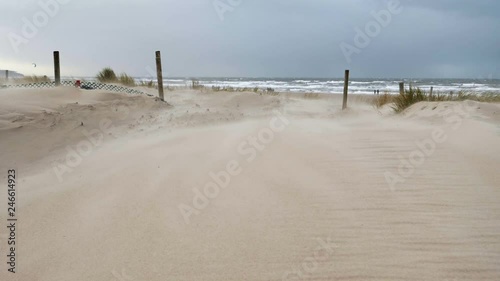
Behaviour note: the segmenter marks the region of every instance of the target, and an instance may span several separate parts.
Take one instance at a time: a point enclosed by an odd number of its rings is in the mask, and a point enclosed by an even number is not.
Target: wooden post
[[[55,82],[55,86],[60,86],[61,82],[60,73],[60,66],[59,51],[54,51],[53,55],[54,57],[54,70]]]
[[[398,91],[400,91],[400,95],[404,95],[405,90],[404,83],[405,82],[400,82],[399,85],[400,90]]]
[[[5,77],[7,81],[9,78],[9,70],[5,70]]]
[[[159,96],[162,101],[164,101],[164,96],[163,81],[162,70],[161,57],[161,53],[160,51],[156,51],[156,62],[157,74],[158,86]]]
[[[347,107],[348,92],[349,76],[349,70],[345,70],[344,90],[343,95],[343,104],[342,108],[344,111]]]

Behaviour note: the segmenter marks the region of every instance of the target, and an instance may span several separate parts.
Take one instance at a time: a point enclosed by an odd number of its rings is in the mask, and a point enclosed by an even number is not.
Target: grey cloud
[[[500,19],[496,11],[500,10],[500,1],[453,0],[417,1],[402,0],[403,12],[394,16],[392,22],[359,54],[354,55],[351,63],[347,62],[339,46],[343,41],[352,44],[356,27],[362,28],[373,19],[370,12],[385,9],[388,0],[344,0],[338,1],[316,0],[303,1],[293,0],[245,0],[231,11],[224,14],[224,21],[220,20],[211,0],[197,0],[99,1],[95,0],[81,1],[74,0],[61,7],[60,12],[27,44],[17,54],[12,50],[8,38],[8,31],[20,33],[23,17],[30,18],[39,8],[36,1],[18,1],[14,4],[1,3],[0,33],[0,68],[7,68],[1,61],[18,62],[36,61],[50,69],[52,50],[60,50],[68,75],[93,75],[103,66],[111,66],[118,71],[140,76],[147,75],[146,67],[154,67],[154,50],[162,50],[165,72],[171,76],[255,76],[290,77],[340,77],[345,69],[350,68],[354,77],[479,77],[491,75],[500,79],[497,66],[500,61],[500,34]]]

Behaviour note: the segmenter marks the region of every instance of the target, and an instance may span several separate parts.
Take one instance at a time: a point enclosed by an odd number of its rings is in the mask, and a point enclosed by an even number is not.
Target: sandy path
[[[205,101],[220,99],[209,106],[211,114],[207,114],[202,100],[197,119],[187,119],[185,105],[179,100],[175,108],[154,116],[155,122],[121,127],[120,137],[108,138],[59,182],[49,162],[66,156],[61,148],[48,148],[52,154],[37,159],[24,169],[23,157],[16,158],[20,179],[19,188],[18,273],[13,277],[7,274],[3,257],[0,275],[1,280],[379,280],[500,280],[500,178],[497,171],[500,164],[498,125],[467,117],[458,129],[434,116],[430,121],[416,118],[381,117],[368,106],[358,105],[348,115],[329,112],[326,108],[338,102],[269,97],[243,103],[240,96],[233,98],[210,96]],[[241,172],[197,215],[191,216],[187,225],[179,209],[179,204],[192,204],[194,187],[201,189],[212,180],[208,173],[222,171],[232,160],[239,161]],[[406,157],[416,150],[415,141],[429,138],[438,127],[448,136],[414,173],[392,189],[383,175],[387,172],[398,173],[399,156]],[[248,162],[249,154],[240,154],[237,149],[251,135],[257,135],[270,124],[273,108],[284,110],[289,125]],[[9,140],[10,149],[19,152],[20,147],[12,144],[15,132],[9,131],[0,141]],[[245,115],[229,122],[212,119],[216,116],[234,117],[241,113]],[[2,230],[0,244],[2,256],[6,249],[5,235]],[[167,125],[171,114],[183,121]],[[274,107],[262,109],[270,100],[279,100]],[[13,157],[3,144],[1,156]],[[3,206],[0,221],[7,220]],[[0,203],[5,206],[3,194]]]

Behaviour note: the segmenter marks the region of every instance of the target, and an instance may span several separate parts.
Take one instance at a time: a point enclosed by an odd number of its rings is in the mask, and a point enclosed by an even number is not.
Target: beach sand
[[[303,94],[207,93],[192,91],[165,92],[168,104],[152,97],[60,88],[43,90],[0,90],[0,169],[2,181],[0,201],[0,280],[74,281],[213,280],[500,280],[500,105],[471,102],[418,103],[400,115],[394,115],[388,106],[378,110],[369,103],[370,97],[361,96],[351,97],[348,111],[340,112],[341,95],[321,95],[306,98]],[[7,172],[15,168],[17,176],[16,274],[7,272]]]

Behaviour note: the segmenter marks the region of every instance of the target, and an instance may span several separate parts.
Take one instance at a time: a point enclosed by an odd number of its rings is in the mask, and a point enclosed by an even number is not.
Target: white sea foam
[[[277,91],[304,92],[343,93],[343,79],[296,78],[292,79],[264,78],[173,78],[165,78],[163,83],[167,86],[191,86],[193,80],[197,80],[202,85],[209,87],[213,86],[252,89],[256,87],[261,89],[272,88]],[[480,93],[491,92],[500,94],[500,80],[491,79],[489,80],[481,80],[465,79],[461,80],[453,79],[424,79],[420,80],[410,79],[403,79],[399,80],[395,79],[351,79],[349,86],[349,92],[353,93],[368,94],[373,94],[377,90],[381,93],[388,92],[395,93],[399,92],[399,81],[405,81],[407,88],[412,80],[412,87],[418,87],[426,91],[433,87],[435,92],[447,93],[463,91]],[[136,81],[147,81],[156,80],[156,77],[137,77]]]

